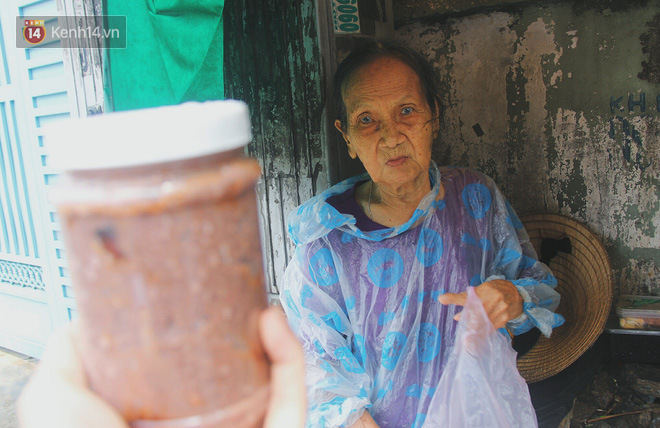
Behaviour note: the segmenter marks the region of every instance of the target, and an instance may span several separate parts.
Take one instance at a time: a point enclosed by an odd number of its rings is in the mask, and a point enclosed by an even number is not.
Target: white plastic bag
[[[472,287],[468,287],[468,297],[457,328],[456,341],[431,402],[424,427],[428,428],[439,427],[483,427],[502,428],[507,427],[534,428],[538,426],[535,412],[532,406],[527,385],[518,372],[516,365],[516,354],[506,337],[496,331],[486,314],[481,301]]]

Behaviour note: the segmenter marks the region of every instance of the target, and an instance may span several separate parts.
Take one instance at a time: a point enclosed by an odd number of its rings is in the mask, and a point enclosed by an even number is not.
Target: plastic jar
[[[257,161],[244,157],[244,147],[251,138],[247,105],[238,101],[216,101],[108,114],[59,124],[46,134],[47,148],[52,147],[52,162],[64,172],[51,198],[59,213],[81,329],[81,352],[92,389],[114,406],[134,427],[261,427],[268,399],[269,367],[257,333],[257,316],[267,306],[255,187],[260,171]]]

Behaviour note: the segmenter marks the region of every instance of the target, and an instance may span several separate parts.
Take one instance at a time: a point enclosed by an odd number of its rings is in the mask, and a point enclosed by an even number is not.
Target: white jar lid
[[[49,164],[56,169],[67,171],[104,169],[146,165],[193,158],[227,151],[247,145],[252,138],[248,108],[244,102],[235,100],[221,100],[222,101],[189,102],[178,105],[109,113],[79,119],[63,120],[45,128],[44,145],[50,157]]]

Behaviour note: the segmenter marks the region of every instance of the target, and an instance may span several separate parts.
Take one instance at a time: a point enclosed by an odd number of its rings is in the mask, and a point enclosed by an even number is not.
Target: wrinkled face
[[[336,120],[335,125],[342,133],[348,147],[349,155],[353,158],[358,157],[375,183],[397,186],[404,186],[428,178],[428,170],[431,159],[431,148],[434,135],[437,131],[438,119],[433,119],[418,77],[412,69],[398,60],[391,58],[381,58],[358,69],[351,78],[343,92],[343,98],[347,113],[346,131],[341,130],[341,123]]]

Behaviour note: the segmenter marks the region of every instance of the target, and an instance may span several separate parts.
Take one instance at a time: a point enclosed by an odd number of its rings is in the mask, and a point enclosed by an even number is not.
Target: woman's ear
[[[432,132],[433,140],[437,140],[438,136],[439,136],[440,124],[440,117],[441,113],[440,106],[438,102],[439,101],[435,101],[435,108],[436,116],[433,120],[432,125]]]
[[[340,120],[336,119],[334,123],[334,124],[336,128],[341,134],[347,145],[347,148],[349,156],[353,159],[355,159],[357,155],[351,143],[351,142],[343,128]]]

